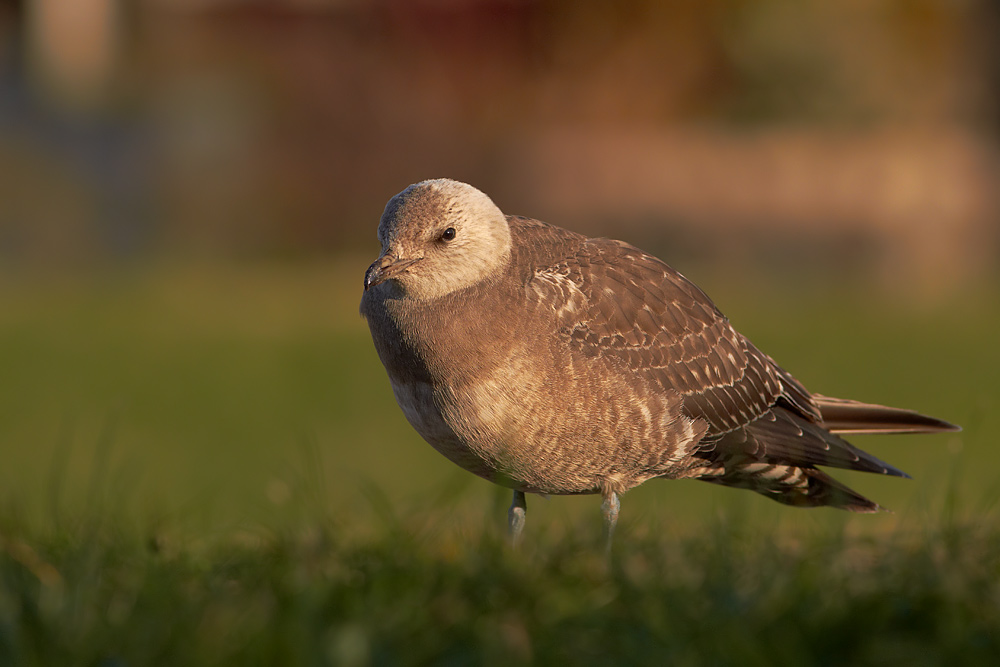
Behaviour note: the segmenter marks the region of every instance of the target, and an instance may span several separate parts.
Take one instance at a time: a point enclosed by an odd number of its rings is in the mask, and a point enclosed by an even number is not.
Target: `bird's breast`
[[[407,420],[425,439],[432,440],[444,439],[455,435],[444,421],[436,407],[434,399],[434,393],[432,385],[426,382],[417,380],[394,380],[391,385],[397,402]]]
[[[407,420],[420,435],[440,453],[459,466],[487,479],[494,480],[496,476],[496,459],[481,438],[469,437],[468,418],[463,414],[450,390],[445,386],[420,380],[408,380],[392,379],[392,389],[397,402]]]

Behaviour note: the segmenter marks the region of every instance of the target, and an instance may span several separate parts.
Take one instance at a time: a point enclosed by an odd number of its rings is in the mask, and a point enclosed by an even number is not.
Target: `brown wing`
[[[735,330],[707,296],[699,288],[658,259],[622,242],[603,239],[587,239],[573,235],[577,240],[560,259],[534,271],[528,283],[528,295],[554,310],[567,343],[587,356],[598,357],[682,395],[686,414],[709,423],[706,441],[754,422],[781,400],[811,421],[819,421],[819,413],[805,389]]]

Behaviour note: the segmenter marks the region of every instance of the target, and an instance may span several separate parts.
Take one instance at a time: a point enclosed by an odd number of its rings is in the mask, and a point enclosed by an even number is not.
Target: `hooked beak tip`
[[[365,291],[391,278],[422,259],[422,257],[418,257],[409,259],[393,259],[388,256],[382,256],[371,265],[366,271],[364,281],[364,287]]]
[[[366,291],[371,287],[378,284],[382,280],[380,274],[380,267],[377,262],[368,268],[364,277],[364,290]]]

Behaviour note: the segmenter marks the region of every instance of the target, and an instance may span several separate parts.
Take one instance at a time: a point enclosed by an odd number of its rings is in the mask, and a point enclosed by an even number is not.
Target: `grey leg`
[[[620,502],[616,493],[612,491],[606,491],[603,495],[602,511],[605,523],[606,552],[610,557],[613,536],[619,514],[620,506]]]
[[[512,503],[508,512],[509,528],[509,533],[512,545],[516,547],[519,542],[524,528],[526,517],[526,499],[523,492],[516,490],[513,493]]]

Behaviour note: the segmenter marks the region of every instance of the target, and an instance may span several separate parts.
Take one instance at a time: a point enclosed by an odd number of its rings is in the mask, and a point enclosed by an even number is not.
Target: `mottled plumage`
[[[504,215],[481,191],[451,180],[416,183],[390,200],[378,228],[383,255],[367,270],[361,308],[401,409],[415,429],[442,454],[469,471],[515,490],[511,521],[515,534],[523,523],[523,492],[554,494],[602,493],[610,529],[617,514],[617,495],[652,478],[693,478],[756,491],[783,503],[800,506],[826,505],[867,513],[881,508],[816,469],[825,466],[904,476],[902,472],[847,443],[833,432],[926,432],[956,429],[951,424],[913,412],[812,394],[738,332],[699,288],[655,257],[621,241],[591,238],[531,219]]]

